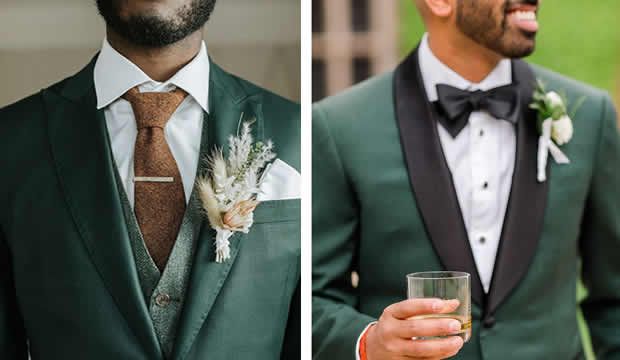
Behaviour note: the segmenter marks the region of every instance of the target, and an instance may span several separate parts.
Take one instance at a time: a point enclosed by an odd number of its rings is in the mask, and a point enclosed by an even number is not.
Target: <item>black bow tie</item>
[[[475,111],[485,111],[494,117],[515,124],[519,118],[520,100],[517,86],[514,84],[498,87],[487,91],[471,91],[463,90],[444,84],[439,84],[436,86],[438,97],[438,103],[445,116],[440,116],[439,121],[452,136],[456,137],[467,124],[470,114]]]

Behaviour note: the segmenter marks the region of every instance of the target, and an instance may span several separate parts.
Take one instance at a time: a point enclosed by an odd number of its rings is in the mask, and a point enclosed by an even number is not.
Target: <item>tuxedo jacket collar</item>
[[[445,270],[465,271],[471,274],[472,300],[483,308],[487,316],[493,313],[523,278],[535,253],[542,228],[548,188],[548,182],[538,183],[536,179],[537,147],[536,113],[529,108],[535,83],[535,77],[529,65],[519,60],[512,60],[513,81],[518,83],[521,99],[521,116],[517,125],[517,140],[516,159],[511,191],[489,294],[484,293],[477,270],[458,202],[451,173],[447,165],[438,136],[435,116],[424,87],[416,50],[405,59],[397,68],[394,75],[394,95],[395,111],[400,132],[401,142],[412,188],[430,239]]]
[[[106,139],[106,129],[103,109],[96,110],[96,96],[93,81],[93,69],[96,58],[74,76],[42,92],[48,118],[47,128],[52,156],[66,204],[72,215],[74,224],[104,284],[150,359],[161,359],[162,355],[141,290],[132,254],[117,187],[114,180],[112,155]],[[186,357],[224,284],[233,265],[241,245],[240,236],[234,236],[231,241],[231,259],[222,264],[215,263],[212,243],[214,235],[207,222],[203,221],[197,245],[190,282],[173,352],[173,359],[182,359]],[[205,121],[209,147],[226,145],[229,134],[236,134],[241,121],[254,120],[253,131],[257,139],[263,139],[262,95],[211,62],[209,84],[209,95],[210,113]]]

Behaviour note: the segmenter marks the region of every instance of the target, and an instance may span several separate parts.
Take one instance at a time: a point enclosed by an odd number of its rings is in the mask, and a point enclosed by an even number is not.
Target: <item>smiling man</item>
[[[215,0],[97,0],[98,8],[106,23],[106,37],[98,54],[82,71],[0,111],[0,235],[0,358],[8,360],[28,359],[147,359],[299,359],[300,329],[299,269],[300,255],[299,208],[300,125],[299,106],[222,70],[210,60],[201,33],[215,6]],[[238,135],[242,123],[250,123],[254,140],[264,142],[272,140],[278,157],[264,172],[254,197],[222,208],[224,226],[244,220],[244,233],[236,232],[223,246],[214,247],[215,234],[202,207],[204,200],[195,179],[211,173],[208,157],[216,147],[228,150],[228,137]]]
[[[420,359],[579,359],[584,358],[576,314],[578,306],[583,310],[598,359],[620,359],[620,338],[615,330],[620,326],[620,263],[616,255],[620,245],[620,147],[614,107],[606,93],[519,60],[535,51],[539,2],[535,0],[415,0],[427,30],[419,45],[395,70],[366,81],[345,92],[315,104],[313,112],[313,352],[316,360],[361,358],[365,360]],[[451,312],[458,304],[452,301],[404,300],[407,273],[438,270],[463,271],[471,274],[473,336],[466,344],[456,335],[462,327],[456,319],[437,318],[436,314]],[[578,305],[575,295],[579,269],[590,295]],[[350,279],[353,271],[360,275],[355,287]],[[575,114],[566,112],[583,99]],[[536,87],[539,79],[547,89]]]

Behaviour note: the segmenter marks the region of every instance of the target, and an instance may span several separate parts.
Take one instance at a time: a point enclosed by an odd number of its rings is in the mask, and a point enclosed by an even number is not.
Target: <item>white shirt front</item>
[[[437,124],[442,149],[452,176],[461,211],[480,278],[485,292],[489,290],[512,183],[516,150],[516,130],[514,125],[506,121],[496,119],[484,111],[471,112],[468,124],[454,139],[442,125]],[[507,59],[500,61],[494,70],[480,83],[472,83],[463,78],[444,64],[432,53],[428,41],[428,35],[424,35],[420,45],[418,56],[424,85],[429,101],[437,101],[436,84],[445,84],[464,90],[487,90],[512,83],[512,62]]]
[[[178,86],[189,94],[170,118],[164,130],[166,140],[175,159],[182,179],[186,201],[189,201],[195,179],[199,158],[203,118],[204,112],[208,112],[209,69],[210,65],[204,41],[197,55],[171,78],[164,82],[154,81],[133,63],[118,52],[104,39],[102,47],[94,68],[94,82],[97,99],[97,109],[104,109],[105,118],[113,155],[130,204],[134,206],[134,149],[137,132],[136,122],[130,103],[121,97],[127,90],[137,86],[141,92],[163,92],[172,91]]]

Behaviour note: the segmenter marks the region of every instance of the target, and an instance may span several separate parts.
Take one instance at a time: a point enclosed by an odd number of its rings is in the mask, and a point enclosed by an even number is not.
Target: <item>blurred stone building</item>
[[[0,78],[2,82],[0,89],[0,107],[32,93],[76,72],[92,58],[100,47],[104,34],[104,24],[97,12],[95,0],[0,0]],[[300,0],[219,0],[205,31],[205,38],[210,56],[222,67],[288,98],[300,100]]]
[[[340,91],[375,74],[383,72],[392,68],[396,65],[398,58],[398,12],[400,1],[396,0],[312,0],[313,58],[312,63],[313,101],[317,100]]]

